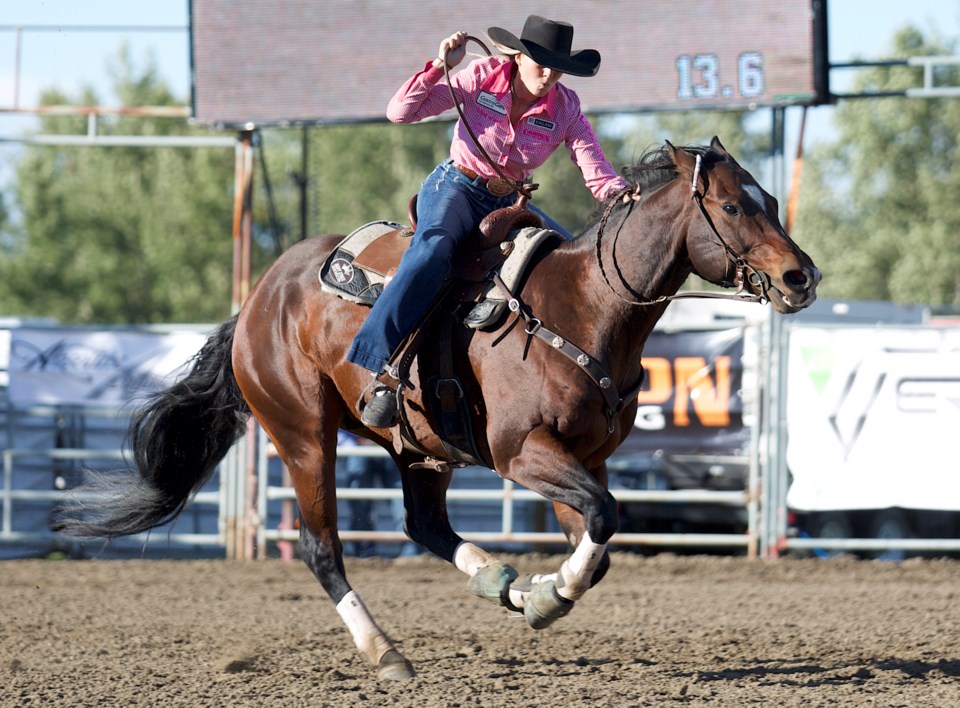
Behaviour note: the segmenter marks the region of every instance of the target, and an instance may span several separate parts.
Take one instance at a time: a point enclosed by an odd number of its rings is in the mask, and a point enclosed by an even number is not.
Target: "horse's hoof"
[[[389,649],[380,660],[378,668],[378,679],[383,680],[404,680],[411,679],[415,676],[415,672],[410,662],[398,652],[394,649]]]
[[[574,605],[573,601],[562,597],[557,593],[555,580],[548,580],[536,585],[524,602],[524,614],[528,623],[532,628],[537,630],[546,628],[558,619],[567,615],[572,609]]]
[[[504,605],[503,599],[513,580],[518,577],[517,571],[510,566],[501,562],[496,562],[480,568],[470,579],[468,583],[468,588],[471,593],[477,596],[488,600],[498,605]]]

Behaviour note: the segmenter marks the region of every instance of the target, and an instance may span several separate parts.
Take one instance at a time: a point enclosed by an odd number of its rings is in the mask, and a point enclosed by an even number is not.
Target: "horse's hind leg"
[[[301,544],[300,549],[305,562],[335,603],[337,611],[348,628],[358,649],[372,665],[377,667],[379,678],[393,680],[411,678],[415,675],[412,665],[399,653],[373,618],[360,596],[347,582],[342,561],[342,548],[337,534],[317,533],[304,516],[300,536]]]
[[[446,492],[452,477],[452,471],[422,472],[411,472],[407,465],[412,461],[407,455],[400,459],[401,476],[403,481],[405,516],[405,531],[411,539],[452,564],[471,578],[467,586],[471,593],[500,605],[510,606],[506,599],[510,584],[519,575],[512,567],[498,560],[479,547],[461,538],[451,527],[446,507]]]
[[[348,583],[343,562],[343,549],[337,530],[337,511],[335,467],[338,423],[341,417],[341,402],[331,385],[328,389],[321,388],[320,403],[320,416],[300,416],[289,400],[282,410],[261,400],[262,409],[252,405],[288,469],[295,489],[301,516],[301,554],[305,562],[335,604],[359,651],[378,671],[380,679],[406,679],[415,675],[412,666],[397,650],[373,618],[357,592]],[[272,415],[262,415],[268,410]]]

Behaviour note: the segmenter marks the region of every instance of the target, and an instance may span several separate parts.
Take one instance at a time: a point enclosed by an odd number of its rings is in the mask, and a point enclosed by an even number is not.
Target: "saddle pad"
[[[382,291],[388,277],[396,267],[403,253],[409,244],[409,237],[412,233],[400,224],[389,221],[374,221],[359,227],[341,241],[323,264],[318,275],[322,290],[356,303],[372,305]],[[389,242],[368,251],[367,247],[380,239]]]
[[[514,248],[500,270],[500,275],[505,284],[509,289],[514,290],[518,285],[529,264],[531,259],[542,243],[551,238],[563,240],[558,232],[544,228],[528,227],[516,232],[513,240]],[[505,295],[492,285],[487,291],[486,300],[505,301]]]

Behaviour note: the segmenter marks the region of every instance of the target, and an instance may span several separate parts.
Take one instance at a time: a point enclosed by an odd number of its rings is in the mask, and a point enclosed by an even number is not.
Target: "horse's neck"
[[[611,294],[612,298],[634,301],[649,301],[676,293],[693,269],[686,250],[686,234],[689,228],[690,210],[684,208],[686,200],[676,193],[680,183],[674,182],[659,189],[640,202],[620,209],[606,226],[601,248],[603,265],[614,290]]]
[[[692,271],[686,248],[686,233],[689,228],[689,212],[685,213],[672,185],[668,185],[644,200],[618,209],[604,226],[604,233],[600,235],[600,264],[593,265],[597,295],[615,311],[620,325],[635,330],[651,319],[648,314],[652,311],[657,314],[650,326],[658,319],[664,308],[637,305],[675,294]],[[596,243],[597,236],[595,231],[593,237]]]
[[[608,219],[600,239],[601,267],[597,259],[597,233],[594,229],[560,250],[554,271],[549,281],[553,283],[552,292],[557,295],[557,283],[563,283],[564,301],[569,304],[571,313],[578,313],[576,326],[584,340],[580,346],[591,348],[597,356],[606,356],[612,364],[632,368],[646,340],[666,308],[666,303],[638,306],[639,301],[650,301],[676,293],[692,270],[684,245],[688,223],[680,207],[670,208],[676,201],[664,190],[648,202],[635,203],[629,210],[619,209]],[[572,278],[572,273],[583,274]]]

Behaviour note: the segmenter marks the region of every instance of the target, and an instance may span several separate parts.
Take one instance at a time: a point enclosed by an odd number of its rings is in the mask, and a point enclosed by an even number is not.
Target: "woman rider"
[[[591,192],[599,201],[628,185],[604,156],[595,134],[581,110],[577,93],[558,82],[563,74],[586,77],[596,75],[601,58],[594,49],[572,51],[573,25],[532,15],[527,18],[519,38],[499,26],[488,29],[489,38],[507,55],[477,59],[449,80],[469,126],[502,173],[518,183],[528,180],[533,170],[543,164],[561,144],[565,144]],[[460,244],[488,213],[516,202],[513,188],[505,194],[501,183],[460,120],[455,127],[449,156],[424,181],[418,194],[416,231],[389,285],[385,287],[352,343],[347,359],[379,376],[404,338],[418,325],[451,274],[452,259]],[[388,104],[387,118],[396,123],[414,122],[443,113],[454,106],[449,87],[443,83],[445,58],[452,69],[465,58],[466,32],[456,32],[440,42],[439,55],[401,86]],[[364,424],[377,428],[390,427],[397,422],[398,407],[394,390],[378,382],[360,412]],[[551,228],[564,232],[556,223],[534,208]]]

